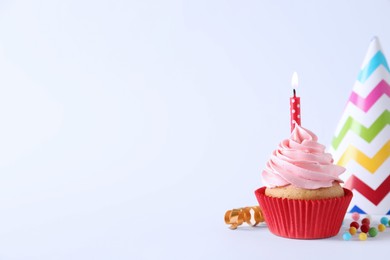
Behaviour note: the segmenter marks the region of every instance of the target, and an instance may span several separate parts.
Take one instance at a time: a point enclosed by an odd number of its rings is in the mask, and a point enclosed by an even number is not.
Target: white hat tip
[[[381,50],[381,45],[378,37],[376,36],[375,36],[371,39],[370,44],[370,48],[372,48],[376,50]]]
[[[368,50],[367,52],[361,68],[363,68],[371,59],[378,51],[382,51],[382,48],[379,39],[379,37],[375,36],[371,39],[369,46],[368,45]]]
[[[376,35],[371,38],[371,42],[378,41],[379,41],[379,39]]]

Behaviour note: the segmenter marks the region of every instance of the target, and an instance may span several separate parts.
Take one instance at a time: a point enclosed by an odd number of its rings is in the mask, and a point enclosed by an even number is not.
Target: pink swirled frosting
[[[344,172],[345,168],[334,164],[331,154],[325,152],[325,146],[317,142],[318,138],[314,133],[298,125],[296,125],[289,139],[283,140],[272,154],[270,159],[267,163],[265,169],[262,173],[263,184],[271,188],[285,186],[290,184],[297,187],[307,189],[316,189],[324,187],[331,187],[334,181],[343,182],[338,176]]]

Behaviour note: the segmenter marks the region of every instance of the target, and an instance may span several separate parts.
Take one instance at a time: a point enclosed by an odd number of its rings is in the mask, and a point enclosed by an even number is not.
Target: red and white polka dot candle
[[[293,95],[290,99],[290,112],[291,126],[291,130],[292,132],[296,124],[301,125],[300,103],[300,97],[296,96],[296,89],[298,85],[298,76],[296,72],[295,71],[292,77],[292,81]]]

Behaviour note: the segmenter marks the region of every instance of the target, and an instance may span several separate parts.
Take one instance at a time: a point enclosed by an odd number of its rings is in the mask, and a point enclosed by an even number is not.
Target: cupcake
[[[331,154],[325,152],[325,146],[317,142],[317,136],[310,131],[296,124],[289,139],[283,140],[272,154],[262,174],[262,180],[265,186],[255,191],[256,196],[263,211],[265,219],[270,231],[276,235],[289,238],[308,239],[314,239],[335,236],[339,231],[349,204],[352,198],[352,192],[339,186],[342,181],[338,176],[346,170],[342,167],[334,164]]]

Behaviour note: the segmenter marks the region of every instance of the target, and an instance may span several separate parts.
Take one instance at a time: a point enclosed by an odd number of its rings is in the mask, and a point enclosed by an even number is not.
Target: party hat
[[[334,136],[330,150],[334,158],[336,164],[346,167],[346,172],[341,176],[345,182],[344,187],[353,191],[354,196],[349,207],[348,211],[370,214],[390,214],[390,158],[390,98],[390,70],[378,38],[374,37],[371,41],[360,71]]]

